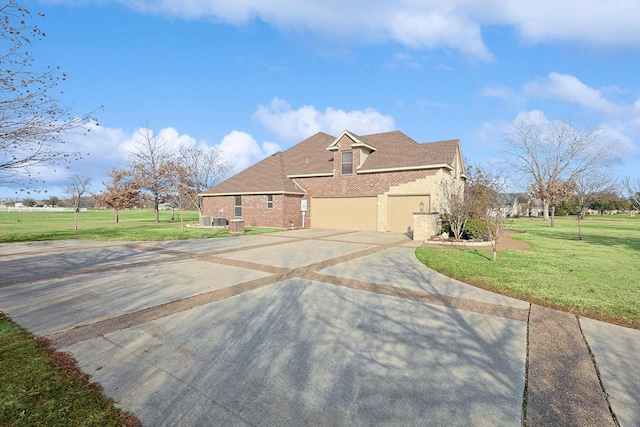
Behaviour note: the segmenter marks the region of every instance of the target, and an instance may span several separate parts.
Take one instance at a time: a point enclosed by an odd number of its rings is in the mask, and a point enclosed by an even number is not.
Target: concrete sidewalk
[[[626,329],[537,307],[460,283],[434,272],[417,262],[413,254],[416,244],[401,234],[312,229],[224,239],[170,242],[95,243],[74,245],[58,242],[0,245],[0,309],[34,334],[48,337],[61,351],[70,352],[108,395],[148,426],[261,425],[521,425],[526,416],[527,425],[627,425],[640,425],[638,377],[640,362],[640,331]],[[523,414],[523,397],[528,401]]]

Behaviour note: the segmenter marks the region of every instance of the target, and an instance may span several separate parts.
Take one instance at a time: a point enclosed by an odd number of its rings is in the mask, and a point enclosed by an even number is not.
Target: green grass
[[[15,242],[74,239],[93,240],[118,240],[122,241],[175,240],[202,238],[224,237],[229,235],[228,228],[219,229],[215,228],[191,227],[184,227],[184,231],[180,232],[180,221],[179,212],[175,211],[175,221],[171,220],[171,211],[160,211],[160,223],[155,223],[153,210],[129,210],[120,212],[119,222],[116,223],[113,211],[107,210],[95,210],[78,213],[78,231],[73,230],[73,212],[14,212],[0,211],[0,243]],[[198,224],[198,212],[188,211],[184,215],[184,224]],[[255,234],[276,231],[280,229],[245,227],[245,234]]]
[[[75,368],[74,361],[67,356],[53,351],[42,342],[20,328],[0,313],[0,426],[131,426],[140,424],[135,418],[121,412],[112,400],[105,397],[98,386],[90,383],[87,376]]]
[[[519,232],[514,238],[529,243],[530,249],[499,251],[497,262],[492,261],[490,249],[462,249],[424,246],[416,249],[416,257],[426,265],[449,276],[480,287],[535,303],[564,310],[578,314],[640,329],[640,217],[631,218],[624,216],[589,217],[582,221],[583,241],[577,238],[577,221],[575,217],[556,217],[556,226],[552,228],[540,219],[516,219],[509,223],[509,228]]]

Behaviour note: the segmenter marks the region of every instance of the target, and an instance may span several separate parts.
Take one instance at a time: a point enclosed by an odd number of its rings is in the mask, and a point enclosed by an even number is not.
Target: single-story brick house
[[[336,137],[320,132],[283,152],[278,152],[202,193],[203,215],[230,219],[242,218],[247,226],[286,228],[322,228],[406,232],[413,231],[413,212],[419,211],[421,203],[426,212],[441,211],[442,183],[466,180],[459,140],[418,143],[399,131],[360,136],[346,130]]]

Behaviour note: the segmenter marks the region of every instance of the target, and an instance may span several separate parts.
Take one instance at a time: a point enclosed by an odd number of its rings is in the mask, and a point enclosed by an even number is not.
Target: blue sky
[[[69,171],[42,170],[48,194],[61,196],[70,172],[92,177],[97,191],[111,167],[122,167],[141,127],[147,125],[171,145],[207,145],[219,148],[242,169],[278,150],[284,150],[320,130],[336,136],[345,128],[361,135],[399,129],[418,142],[460,138],[463,154],[473,163],[489,163],[498,157],[507,127],[518,115],[541,114],[551,120],[572,117],[606,128],[622,149],[616,175],[638,177],[640,164],[640,1],[503,1],[417,1],[247,0],[225,1],[197,0],[34,0],[20,2],[34,12],[45,13],[34,20],[48,35],[33,47],[38,65],[59,65],[68,77],[53,95],[78,113],[95,112],[101,126],[84,137],[70,136],[73,145],[90,156],[71,165]],[[18,197],[11,188],[3,188],[0,195]]]

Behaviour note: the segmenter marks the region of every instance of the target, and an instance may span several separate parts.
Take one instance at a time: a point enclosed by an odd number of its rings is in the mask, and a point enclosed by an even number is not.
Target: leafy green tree
[[[43,201],[45,205],[55,207],[59,206],[61,203],[63,201],[56,196],[50,196],[49,199]]]

